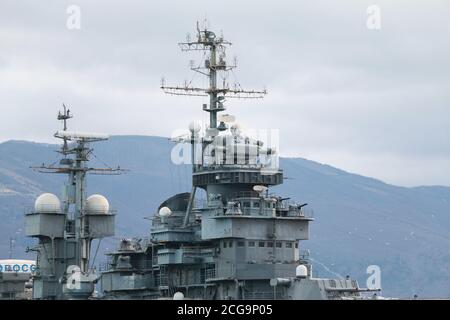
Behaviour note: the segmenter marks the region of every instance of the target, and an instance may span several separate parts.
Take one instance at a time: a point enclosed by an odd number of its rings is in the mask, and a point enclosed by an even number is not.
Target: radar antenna
[[[63,103],[63,111],[58,111],[57,120],[63,120],[63,130],[55,132],[54,137],[63,140],[63,144],[60,150],[56,151],[65,157],[59,161],[59,166],[53,165],[57,162],[49,165],[33,166],[31,168],[38,172],[47,173],[63,173],[67,174],[79,172],[101,175],[119,175],[127,171],[117,166],[115,169],[108,166],[105,168],[96,168],[84,166],[84,163],[89,161],[89,157],[93,155],[93,149],[88,147],[87,143],[106,140],[110,138],[107,134],[72,132],[67,130],[67,120],[73,118],[73,114],[71,114],[69,109]],[[75,160],[67,157],[70,155],[75,155]],[[68,141],[76,142],[69,146]]]
[[[217,37],[215,33],[209,30],[207,26],[202,30],[197,21],[197,38],[193,42],[188,36],[186,42],[178,43],[182,51],[205,51],[203,61],[197,66],[191,65],[191,70],[199,73],[209,78],[209,87],[207,88],[192,86],[190,82],[180,86],[166,86],[163,79],[160,87],[165,93],[175,95],[202,96],[210,96],[210,101],[209,106],[203,104],[203,110],[210,113],[210,128],[217,128],[217,113],[225,110],[224,103],[226,97],[231,98],[263,98],[267,91],[265,90],[245,90],[236,82],[231,88],[226,80],[229,72],[236,68],[236,64],[228,65],[226,61],[226,48],[232,44],[224,39],[223,35]],[[219,87],[217,79],[219,73],[222,75],[223,82]]]
[[[32,288],[47,288],[43,291],[36,289],[43,298],[58,296],[70,298],[87,297],[91,295],[97,278],[95,271],[90,265],[90,261],[95,261],[96,256],[91,260],[92,241],[113,235],[114,221],[114,214],[105,198],[99,195],[93,195],[87,198],[87,174],[116,175],[125,172],[120,167],[112,168],[105,164],[103,168],[95,168],[88,165],[91,156],[96,157],[89,143],[106,140],[110,137],[105,134],[76,132],[68,130],[67,121],[73,116],[63,103],[63,111],[58,112],[57,119],[63,121],[63,129],[56,132],[53,136],[64,141],[62,147],[57,151],[62,157],[50,165],[44,165],[32,168],[37,172],[67,174],[68,178],[64,185],[61,199],[62,207],[57,199],[59,209],[53,220],[44,220],[34,218],[34,215],[47,214],[38,210],[26,216],[28,226],[33,226],[28,232],[28,236],[39,237],[37,268],[49,264],[50,268],[42,267],[43,272],[38,277],[43,285]],[[90,203],[90,197],[100,197],[103,209],[102,214],[93,213]],[[41,222],[52,229],[52,233],[44,232],[35,232],[30,230],[41,230]],[[80,285],[72,286],[75,272]],[[47,245],[53,249],[46,251]]]

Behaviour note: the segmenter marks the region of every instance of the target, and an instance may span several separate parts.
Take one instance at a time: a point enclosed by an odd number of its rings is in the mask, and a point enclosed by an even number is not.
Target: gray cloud
[[[188,33],[195,34],[195,21],[207,17],[213,29],[222,31],[233,44],[227,57],[238,56],[237,78],[244,87],[253,88],[267,87],[270,93],[264,101],[228,100],[228,111],[236,115],[246,127],[280,128],[282,155],[305,157],[394,183],[406,185],[431,184],[450,184],[450,78],[450,7],[446,1],[375,1],[382,11],[382,28],[378,32],[366,29],[366,9],[373,1],[225,1],[221,3],[208,1],[52,1],[20,1],[4,0],[0,9],[0,141],[11,139],[29,139],[39,141],[53,141],[50,134],[59,127],[54,116],[63,101],[71,106],[76,116],[71,126],[80,130],[127,134],[170,135],[173,129],[184,127],[193,119],[206,119],[201,110],[202,98],[167,97],[159,91],[160,78],[164,75],[167,83],[178,84],[193,77],[188,68],[189,60],[199,56],[181,53],[177,45]],[[66,28],[67,8],[71,3],[81,7],[81,30],[70,31]]]

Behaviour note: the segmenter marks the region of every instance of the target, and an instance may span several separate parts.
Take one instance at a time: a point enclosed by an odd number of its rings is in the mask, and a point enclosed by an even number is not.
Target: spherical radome
[[[255,185],[253,188],[254,191],[261,193],[265,192],[268,188],[267,186],[261,185]]]
[[[166,207],[162,207],[159,211],[158,213],[160,217],[165,217],[170,216],[172,212],[170,208]]]
[[[189,130],[192,132],[199,132],[201,129],[201,123],[198,121],[192,121],[189,125]]]
[[[183,300],[184,298],[184,294],[181,292],[176,292],[173,297],[173,300]]]
[[[298,267],[297,265],[296,271],[296,275],[297,277],[301,277],[303,278],[307,277],[308,271],[306,266],[304,265],[299,265]]]
[[[0,260],[0,273],[7,273],[16,272],[31,273],[35,271],[36,269],[36,261],[32,260],[12,259],[3,259],[5,260]]]
[[[109,203],[107,199],[103,196],[98,194],[93,194],[95,195],[92,195],[87,198],[85,208],[88,213],[99,214],[105,214],[109,213]]]
[[[61,205],[60,201],[56,195],[49,193],[46,193],[42,194],[36,199],[34,207],[36,213],[61,213]]]

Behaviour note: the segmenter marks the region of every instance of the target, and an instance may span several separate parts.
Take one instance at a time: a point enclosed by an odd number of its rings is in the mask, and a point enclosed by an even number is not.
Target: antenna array
[[[197,36],[195,40],[191,41],[190,36],[187,36],[187,42],[178,43],[182,51],[205,51],[208,55],[205,54],[203,63],[196,67],[192,62],[190,69],[205,76],[209,79],[209,87],[205,88],[192,86],[190,82],[180,86],[166,86],[163,78],[161,88],[165,93],[173,95],[202,96],[210,96],[210,101],[209,105],[204,105],[202,109],[210,114],[210,128],[217,128],[217,113],[225,110],[224,103],[226,98],[263,98],[267,91],[265,90],[245,90],[237,83],[230,86],[226,80],[228,72],[236,68],[236,60],[232,65],[228,65],[226,61],[226,48],[231,45],[222,35],[217,37],[215,33],[209,30],[206,26],[201,30],[197,21]],[[223,82],[219,85],[217,79],[220,72],[222,75]]]

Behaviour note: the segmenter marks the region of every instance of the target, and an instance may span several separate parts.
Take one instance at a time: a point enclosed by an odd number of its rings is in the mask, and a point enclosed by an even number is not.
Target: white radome
[[[181,292],[176,292],[173,297],[173,300],[183,300],[184,298],[184,294]]]
[[[172,212],[170,208],[166,207],[162,207],[159,211],[158,213],[160,217],[166,217],[170,216]]]
[[[305,278],[307,277],[308,271],[306,266],[304,265],[299,265],[298,267],[297,265],[296,272],[296,277]]]
[[[262,193],[266,191],[269,188],[263,185],[255,185],[253,188],[253,190],[259,193]]]
[[[239,123],[234,123],[231,127],[232,130],[242,130],[242,125]]]
[[[36,213],[61,213],[61,205],[60,201],[56,195],[49,193],[46,193],[42,194],[36,199],[34,207]]]
[[[195,132],[196,133],[200,131],[201,129],[201,123],[198,121],[192,121],[189,125],[189,129],[191,132]]]
[[[95,195],[92,195],[87,198],[85,208],[88,213],[99,214],[108,214],[109,212],[109,203],[107,199],[103,196],[98,194],[93,194]]]

